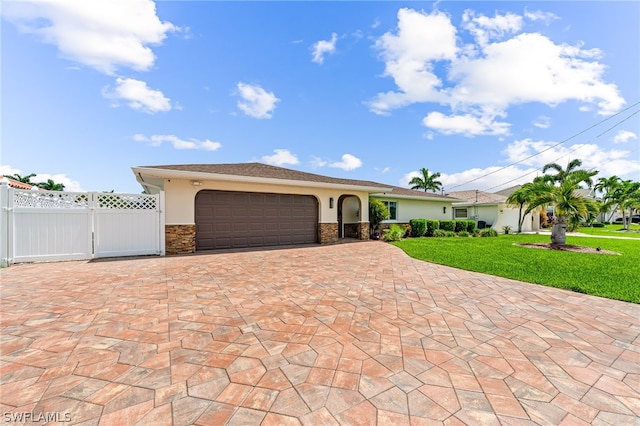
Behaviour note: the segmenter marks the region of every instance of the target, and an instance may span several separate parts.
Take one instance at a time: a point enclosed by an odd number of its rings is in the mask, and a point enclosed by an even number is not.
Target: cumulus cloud
[[[472,35],[474,42],[464,44],[449,16],[437,10],[428,13],[404,8],[397,13],[397,29],[384,34],[374,43],[385,66],[384,75],[393,79],[397,90],[379,93],[367,103],[371,111],[378,114],[388,114],[394,109],[417,103],[434,103],[450,109],[450,115],[433,111],[426,113],[423,123],[428,128],[448,134],[458,133],[468,136],[486,134],[506,134],[509,125],[504,121],[510,106],[533,102],[554,106],[571,100],[578,101],[580,110],[596,109],[600,115],[609,115],[619,111],[625,102],[616,85],[605,81],[606,66],[600,62],[603,53],[597,48],[586,49],[581,42],[575,45],[555,42],[543,34],[523,32],[523,16],[509,13],[489,17],[467,10],[464,14],[461,29]],[[538,11],[525,13],[524,18],[531,20],[548,20],[556,18]],[[446,70],[442,73],[435,73],[436,68]]]
[[[214,151],[219,149],[222,145],[218,142],[211,141],[207,139],[203,140],[193,139],[195,138],[183,139],[173,135],[156,135],[146,136],[142,134],[137,134],[132,137],[135,141],[148,143],[151,146],[159,146],[165,143],[170,143],[175,149],[182,150],[197,150]]]
[[[261,158],[265,163],[273,165],[280,166],[288,164],[294,165],[299,163],[297,156],[293,154],[289,151],[285,149],[275,149],[273,155],[266,155]]]
[[[531,123],[536,127],[544,129],[549,128],[551,124],[551,118],[547,116],[540,116]]]
[[[137,71],[148,71],[155,63],[155,56],[150,46],[160,45],[170,32],[181,30],[171,23],[161,21],[156,14],[155,2],[148,0],[120,0],[98,1],[72,0],[56,1],[24,0],[3,3],[3,16],[16,25],[21,32],[34,35],[42,41],[56,46],[63,57],[90,67],[106,74],[112,75],[121,67],[131,68]]]
[[[271,118],[272,114],[276,107],[277,102],[281,100],[275,96],[273,92],[268,92],[258,85],[248,84],[240,82],[237,84],[238,94],[241,98],[237,104],[238,108],[243,111],[246,115],[260,119]]]
[[[362,166],[362,161],[358,158],[348,153],[341,156],[341,161],[328,164],[331,168],[339,168],[343,170],[348,171],[356,169]]]
[[[147,86],[146,82],[129,78],[117,78],[115,88],[107,87],[103,88],[102,93],[104,97],[113,101],[112,106],[119,106],[119,101],[124,101],[127,105],[133,109],[152,114],[171,110],[171,106],[170,99],[165,97],[163,93],[159,90],[152,89]]]
[[[46,182],[50,179],[56,183],[60,183],[65,186],[64,190],[70,192],[86,192],[78,181],[72,179],[65,174],[61,173],[55,174],[28,172],[24,172],[21,170],[8,165],[0,165],[0,175],[4,176],[15,175],[25,176],[32,173],[37,175],[29,179],[34,183]]]
[[[625,130],[621,130],[614,136],[613,141],[613,143],[627,143],[629,140],[638,139],[638,135],[633,132]]]
[[[320,40],[313,44],[312,49],[312,61],[319,64],[323,64],[325,55],[334,53],[336,49],[337,34],[333,32],[330,40]]]
[[[325,167],[328,163],[328,161],[324,160],[321,158],[316,156],[312,156],[312,159],[310,163],[313,168],[318,168]]]

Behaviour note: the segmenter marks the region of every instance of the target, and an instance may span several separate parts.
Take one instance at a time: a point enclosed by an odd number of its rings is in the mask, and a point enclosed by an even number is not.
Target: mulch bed
[[[527,248],[533,248],[550,250],[565,251],[581,253],[599,254],[620,255],[620,253],[612,251],[600,249],[589,247],[578,246],[572,245],[560,245],[548,243],[521,243],[515,245],[521,246]]]

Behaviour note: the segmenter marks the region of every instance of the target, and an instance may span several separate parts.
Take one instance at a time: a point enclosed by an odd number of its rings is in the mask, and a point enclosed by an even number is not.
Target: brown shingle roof
[[[506,197],[502,195],[480,191],[472,190],[467,191],[463,191],[451,192],[447,194],[452,197],[460,199],[465,200],[465,204],[501,204],[506,202]]]
[[[242,176],[300,181],[371,187],[389,188],[390,186],[370,181],[366,181],[340,178],[336,178],[310,173],[254,162],[252,163],[208,164],[167,165],[149,166],[143,166],[146,168],[171,170],[189,172]]]

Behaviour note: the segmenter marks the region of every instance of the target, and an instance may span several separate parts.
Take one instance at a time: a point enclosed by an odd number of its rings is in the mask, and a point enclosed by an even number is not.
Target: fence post
[[[159,220],[159,238],[160,252],[160,256],[166,256],[166,242],[165,237],[166,239],[165,228],[165,192],[161,190],[158,196]]]
[[[9,184],[9,180],[4,176],[0,181],[0,259],[0,267],[6,267],[10,265],[10,247],[12,247],[12,241],[13,233],[10,227],[10,221],[9,217],[10,213],[9,208],[10,189]]]

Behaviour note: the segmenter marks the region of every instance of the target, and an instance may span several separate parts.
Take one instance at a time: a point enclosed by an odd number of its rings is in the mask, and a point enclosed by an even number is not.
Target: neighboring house
[[[368,199],[374,195],[387,203],[394,211],[396,222],[406,222],[413,218],[441,218],[445,215],[450,217],[452,199],[440,195],[424,193],[374,182],[330,177],[258,163],[169,165],[133,167],[132,171],[147,193],[156,194],[164,191],[165,203],[165,237],[167,254],[188,253],[202,250],[314,243],[333,243],[344,237],[353,237],[365,240],[369,239]]]
[[[8,186],[17,189],[30,190],[33,188],[40,189],[35,185],[34,185],[18,181],[18,180],[13,179],[6,176],[0,176],[0,179],[6,178],[8,181]]]
[[[509,196],[497,193],[491,193],[474,190],[447,193],[448,196],[464,200],[465,201],[453,203],[453,219],[472,219],[478,221],[478,228],[489,227],[501,232],[504,226],[508,226],[515,232],[518,228],[519,207],[508,206],[506,201]],[[538,209],[526,216],[523,222],[522,231],[525,232],[537,231],[540,227],[540,221]]]

